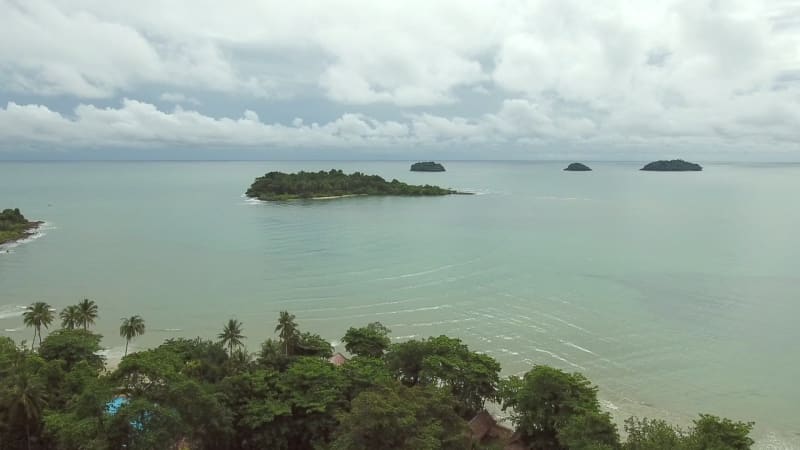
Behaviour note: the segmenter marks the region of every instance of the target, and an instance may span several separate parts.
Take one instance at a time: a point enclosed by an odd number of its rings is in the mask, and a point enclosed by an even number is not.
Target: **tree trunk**
[[[124,357],[127,355],[128,346],[129,342],[129,339],[126,339],[126,343]]]
[[[32,340],[31,351],[33,351],[36,340],[37,330],[34,326],[34,335]]]

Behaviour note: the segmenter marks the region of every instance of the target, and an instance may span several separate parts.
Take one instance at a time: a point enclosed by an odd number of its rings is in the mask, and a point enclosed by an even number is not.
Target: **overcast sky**
[[[597,1],[575,0],[508,1],[496,0],[309,1],[227,0],[0,0],[0,159],[146,158],[415,159],[648,159],[674,156],[702,160],[800,160],[800,2],[781,0]]]

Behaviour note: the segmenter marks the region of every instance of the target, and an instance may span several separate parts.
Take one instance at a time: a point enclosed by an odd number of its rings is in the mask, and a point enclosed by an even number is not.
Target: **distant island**
[[[410,169],[411,171],[430,172],[443,172],[446,170],[442,164],[430,161],[428,162],[419,162],[412,164]]]
[[[680,159],[674,160],[663,160],[652,162],[647,164],[640,170],[647,171],[702,171],[702,167],[698,164],[685,161]]]
[[[246,192],[248,197],[269,201],[275,201],[299,199],[317,199],[367,195],[374,196],[437,196],[455,194],[466,194],[457,191],[430,185],[410,185],[394,179],[390,182],[377,175],[368,175],[358,172],[347,174],[340,170],[332,170],[328,171],[291,173],[271,172],[255,180]]]
[[[571,163],[564,169],[562,170],[567,171],[591,171],[592,169],[584,164],[580,163]]]
[[[43,222],[29,221],[24,217],[20,210],[16,209],[6,209],[0,212],[0,245],[17,241],[26,238],[36,230]]]

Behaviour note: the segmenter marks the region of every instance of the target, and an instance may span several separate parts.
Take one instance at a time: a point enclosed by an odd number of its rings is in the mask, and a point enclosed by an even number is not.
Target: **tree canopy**
[[[285,310],[278,318],[277,339],[264,341],[257,356],[249,354],[243,344],[241,321],[228,322],[219,340],[173,338],[154,348],[128,353],[113,370],[104,371],[105,361],[99,354],[101,336],[77,326],[55,330],[42,340],[38,353],[0,336],[0,450],[166,449],[233,450],[280,449],[288,450],[425,449],[448,450],[494,448],[472,440],[467,421],[489,401],[499,400],[509,412],[527,448],[585,450],[613,449],[618,450],[741,450],[750,448],[752,424],[702,414],[687,431],[661,421],[632,418],[626,422],[627,442],[621,442],[609,415],[600,409],[596,389],[584,376],[538,365],[521,377],[500,378],[500,365],[491,357],[471,350],[461,340],[445,336],[388,344],[388,329],[377,323],[347,330],[349,349],[358,353],[341,366],[330,363],[331,346],[322,336],[301,329],[294,316]]]
[[[246,196],[263,200],[283,200],[354,195],[401,196],[438,196],[458,193],[456,191],[429,185],[411,185],[395,180],[389,182],[377,175],[368,175],[358,172],[347,174],[340,170],[332,169],[328,171],[291,173],[271,172],[255,180],[246,192]]]

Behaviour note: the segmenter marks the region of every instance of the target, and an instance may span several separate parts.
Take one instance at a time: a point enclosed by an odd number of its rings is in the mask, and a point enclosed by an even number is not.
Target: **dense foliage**
[[[302,171],[297,173],[288,174],[280,172],[271,172],[255,180],[246,193],[247,196],[264,200],[283,200],[354,195],[399,196],[435,196],[453,194],[457,191],[429,185],[420,186],[407,184],[394,179],[390,183],[378,175],[368,175],[358,172],[346,174],[340,170],[309,172]]]
[[[39,224],[35,222],[29,222],[18,209],[4,209],[0,214],[0,244],[21,239],[27,236],[28,232],[33,228]]]
[[[646,171],[701,171],[703,167],[698,164],[685,161],[683,160],[678,159],[674,160],[660,160],[646,164],[641,170]]]
[[[233,318],[224,325],[217,341],[201,339],[169,339],[157,348],[127,354],[114,370],[108,371],[99,353],[101,337],[89,330],[98,309],[87,308],[93,320],[64,320],[66,326],[44,337],[37,352],[0,337],[0,450],[33,449],[221,449],[442,450],[502,448],[503,442],[474,442],[467,421],[489,401],[497,401],[510,410],[524,448],[649,450],[668,449],[748,449],[753,442],[748,436],[752,425],[702,414],[689,431],[658,421],[631,418],[626,423],[629,441],[622,443],[609,416],[600,410],[596,387],[580,374],[569,374],[548,366],[535,366],[523,376],[500,379],[500,366],[492,357],[472,351],[458,339],[443,336],[390,344],[387,328],[377,322],[348,330],[343,340],[355,356],[342,364],[330,363],[331,347],[320,335],[301,331],[293,315],[283,310],[275,328],[276,338],[265,341],[256,356],[245,352],[244,324]],[[145,322],[137,315],[120,329],[124,338],[137,335],[130,326]]]
[[[434,172],[443,172],[446,170],[442,164],[431,161],[428,162],[419,162],[412,164],[410,169],[411,171]]]

